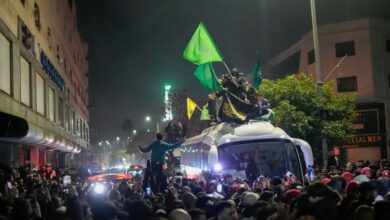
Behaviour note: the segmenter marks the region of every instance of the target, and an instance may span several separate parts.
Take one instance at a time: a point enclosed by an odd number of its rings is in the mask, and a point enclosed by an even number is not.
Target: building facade
[[[322,77],[322,81],[334,81],[336,93],[355,93],[357,97],[357,107],[358,119],[354,124],[355,136],[340,147],[341,156],[346,160],[353,159],[378,160],[382,158],[389,158],[390,132],[390,21],[375,19],[361,19],[319,26],[319,37]],[[312,32],[308,32],[300,40],[272,59],[266,66],[264,71],[268,77],[273,78],[283,77],[288,74],[301,72],[315,74],[316,72]]]
[[[70,165],[79,161],[84,161],[89,148],[88,77],[87,45],[83,41],[77,28],[76,15],[76,6],[74,0],[47,1],[41,0],[0,0],[0,143],[0,162],[7,163],[15,163],[21,165],[30,164],[34,167],[48,163],[57,166]]]

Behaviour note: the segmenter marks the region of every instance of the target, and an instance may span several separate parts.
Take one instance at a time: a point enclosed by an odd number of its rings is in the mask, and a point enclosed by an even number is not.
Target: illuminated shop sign
[[[64,80],[63,79],[52,63],[43,51],[41,51],[40,58],[41,63],[43,67],[43,69],[48,75],[57,87],[62,91],[64,90],[65,84]]]
[[[380,145],[384,139],[382,135],[364,135],[360,136],[355,136],[351,138],[348,142],[349,145]]]

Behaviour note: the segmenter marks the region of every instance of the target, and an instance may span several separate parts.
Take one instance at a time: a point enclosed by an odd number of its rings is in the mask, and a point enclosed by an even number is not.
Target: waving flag
[[[194,73],[194,75],[200,82],[205,89],[210,92],[213,91],[218,91],[222,89],[222,85],[221,84],[218,80],[215,73],[211,63],[206,63],[198,66]]]
[[[223,59],[218,50],[214,42],[202,21],[197,28],[188,44],[183,53],[183,58],[195,64],[200,65],[209,62],[222,61]]]
[[[187,98],[187,115],[189,120],[190,120],[192,116],[194,111],[197,106],[195,102],[189,98]]]
[[[208,104],[206,103],[203,107],[201,113],[200,120],[202,121],[206,120],[210,120],[209,111]]]
[[[254,85],[257,90],[258,88],[262,83],[262,74],[261,70],[260,59],[259,54],[257,54],[257,58],[256,63],[252,71],[253,81],[253,85]]]

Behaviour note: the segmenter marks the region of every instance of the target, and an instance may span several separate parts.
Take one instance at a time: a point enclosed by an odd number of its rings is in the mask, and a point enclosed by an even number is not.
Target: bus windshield
[[[231,143],[219,147],[218,152],[219,162],[224,169],[222,170],[237,173],[241,173],[242,177],[252,181],[261,175],[269,177],[277,176],[281,177],[285,176],[289,171],[299,179],[301,178],[300,167],[297,154],[294,145],[288,140],[275,140],[271,141],[257,140],[259,141],[254,141],[242,143]]]

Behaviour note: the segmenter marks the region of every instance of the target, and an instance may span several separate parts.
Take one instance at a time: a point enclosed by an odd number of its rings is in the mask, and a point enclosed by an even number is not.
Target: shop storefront
[[[354,132],[355,130],[355,135],[344,144],[343,144],[340,152],[342,157],[345,161],[354,160],[352,161],[362,160],[377,161],[383,158],[387,158],[386,134],[385,123],[384,108],[383,104],[377,103],[370,104],[366,104],[358,105],[356,112],[358,113],[357,118],[353,126]]]

